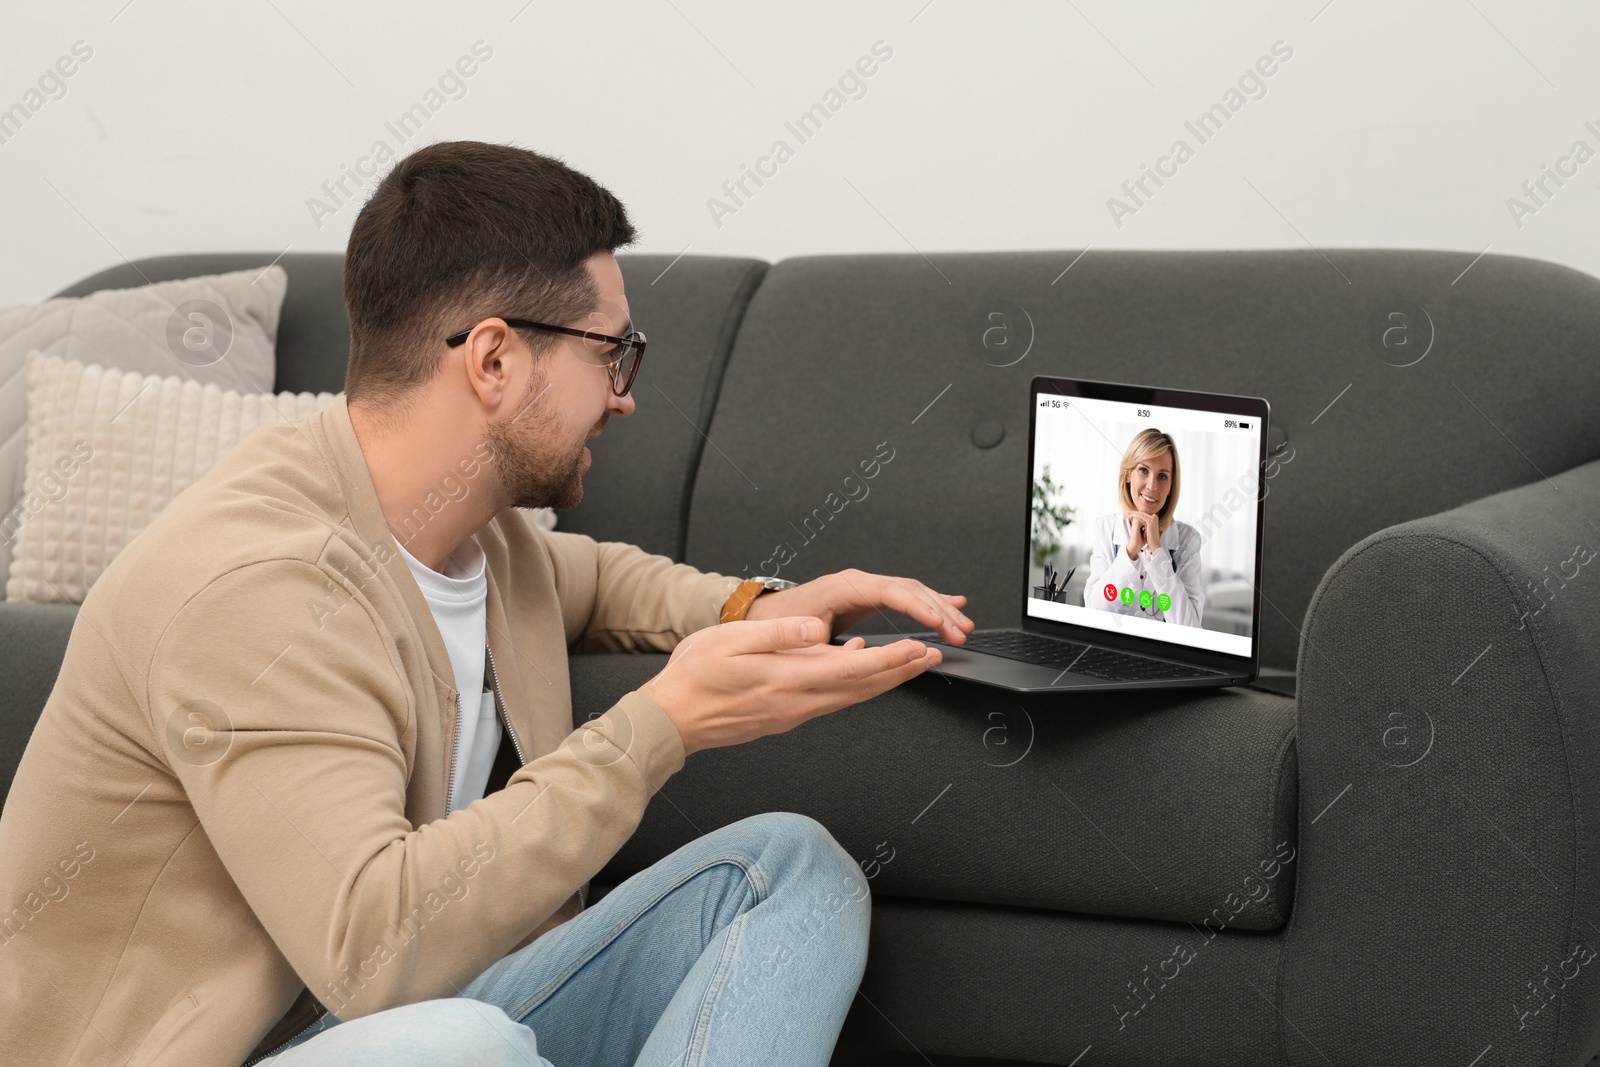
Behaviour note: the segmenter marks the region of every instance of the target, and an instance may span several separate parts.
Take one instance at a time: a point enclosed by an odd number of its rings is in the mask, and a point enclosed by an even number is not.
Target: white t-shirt
[[[448,651],[458,694],[456,759],[448,811],[454,811],[482,797],[501,741],[501,729],[492,693],[485,682],[486,634],[486,558],[475,536],[468,537],[450,557],[442,574],[423,564],[396,542],[431,610]],[[470,700],[467,694],[478,694],[479,700]]]

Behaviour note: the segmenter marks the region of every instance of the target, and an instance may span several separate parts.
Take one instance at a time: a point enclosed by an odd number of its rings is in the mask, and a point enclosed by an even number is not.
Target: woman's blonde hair
[[[1165,533],[1173,522],[1179,497],[1180,481],[1179,457],[1175,444],[1168,434],[1153,428],[1147,428],[1134,436],[1122,458],[1117,479],[1118,494],[1128,509],[1136,510],[1129,488],[1129,474],[1140,463],[1170,452],[1172,458],[1171,485],[1170,492],[1162,508],[1158,511],[1160,532]]]

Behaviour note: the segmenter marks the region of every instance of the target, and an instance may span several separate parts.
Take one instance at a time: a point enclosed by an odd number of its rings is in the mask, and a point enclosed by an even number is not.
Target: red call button
[[[1108,584],[1104,587],[1103,594],[1107,602],[1115,601],[1118,596],[1118,592],[1117,587],[1113,584]]]

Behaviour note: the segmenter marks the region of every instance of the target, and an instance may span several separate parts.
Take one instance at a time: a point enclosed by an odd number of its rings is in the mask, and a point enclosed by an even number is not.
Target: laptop
[[[1258,674],[1259,609],[1269,405],[1258,398],[1038,376],[1030,383],[1028,466],[1016,476],[1027,483],[1025,541],[1015,547],[1022,629],[975,630],[961,646],[950,645],[931,632],[863,635],[869,645],[885,645],[909,636],[940,648],[944,661],[931,672],[1018,692],[1219,686],[1251,683]]]

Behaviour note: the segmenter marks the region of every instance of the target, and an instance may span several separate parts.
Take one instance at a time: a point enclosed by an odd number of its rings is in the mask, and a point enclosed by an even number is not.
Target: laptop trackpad
[[[942,654],[941,665],[929,669],[929,673],[977,681],[1009,688],[1028,690],[1082,686],[1105,686],[1105,680],[1081,675],[1065,673],[1061,670],[941,644],[933,644]],[[886,645],[901,639],[899,634],[862,635],[869,645]],[[849,638],[834,638],[838,644]]]
[[[935,645],[943,655],[943,662],[929,671],[957,678],[968,678],[1023,689],[1085,685],[1105,685],[1103,680],[1080,675],[1066,673],[1061,670],[943,645]]]

